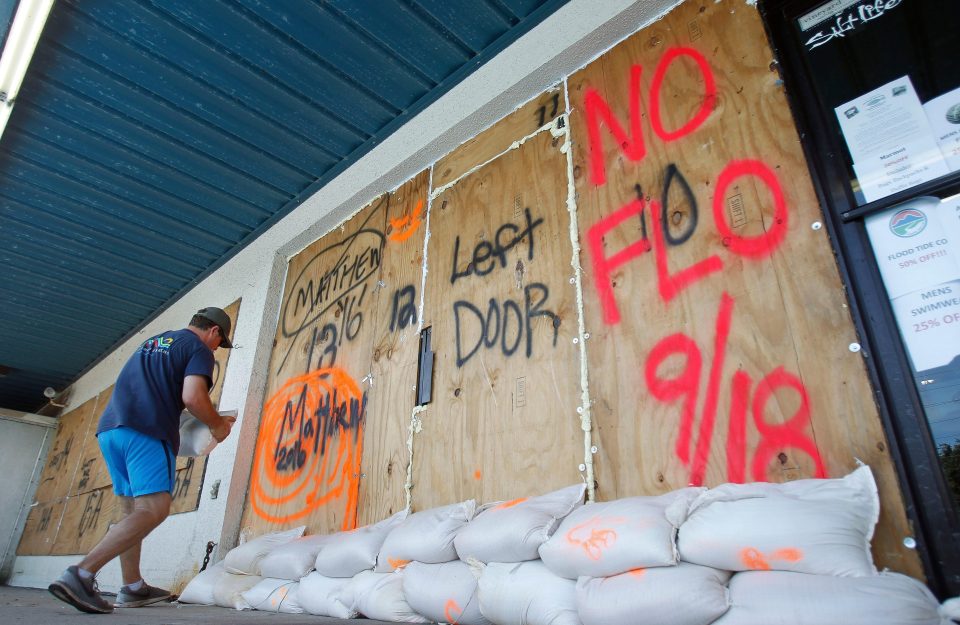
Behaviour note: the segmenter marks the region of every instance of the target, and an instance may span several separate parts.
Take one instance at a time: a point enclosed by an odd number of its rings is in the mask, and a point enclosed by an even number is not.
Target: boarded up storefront
[[[306,524],[309,533],[333,532],[380,520],[410,503],[414,511],[472,498],[482,502],[531,496],[586,479],[594,500],[664,492],[684,486],[842,476],[862,461],[871,467],[879,484],[883,511],[873,549],[879,565],[921,576],[920,559],[900,542],[910,532],[888,447],[867,378],[840,277],[783,89],[758,12],[747,4],[687,3],[631,37],[391,193],[379,198],[289,260],[242,525],[247,535]],[[417,349],[429,332],[433,374],[425,379]],[[430,385],[433,398],[418,407],[417,391]]]

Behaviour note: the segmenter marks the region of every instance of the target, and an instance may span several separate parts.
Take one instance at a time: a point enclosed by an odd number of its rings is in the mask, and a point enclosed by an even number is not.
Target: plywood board
[[[305,524],[316,534],[350,528],[356,525],[364,424],[371,369],[371,358],[375,325],[373,319],[382,289],[378,286],[386,236],[388,196],[383,196],[290,260],[274,347],[271,357],[265,404],[261,416],[242,530],[253,535]]]
[[[182,458],[185,462],[184,467],[176,469],[175,480],[170,513],[174,514],[193,511],[198,509],[208,457],[194,458]]]
[[[583,440],[576,408],[580,401],[579,346],[572,341],[577,335],[577,316],[572,275],[566,176],[567,160],[550,131],[544,131],[461,180],[437,197],[431,204],[425,324],[431,325],[436,356],[433,401],[421,416],[422,428],[414,437],[413,508],[422,509],[470,498],[486,502],[532,495],[582,481],[577,467],[583,457]]]
[[[94,397],[75,409],[60,417],[56,433],[47,458],[34,498],[38,502],[50,502],[65,498],[70,490],[79,466],[84,447],[88,443],[89,429],[98,400]]]
[[[108,405],[113,391],[113,385],[99,394],[96,398],[94,410],[89,420],[79,459],[79,463],[68,494],[71,497],[111,485],[112,481],[98,444],[96,432],[100,418]]]
[[[779,77],[756,8],[744,4],[686,3],[569,78],[579,232],[583,247],[585,321],[592,338],[587,344],[599,499],[664,492],[690,483],[712,485],[729,481],[783,481],[818,475],[841,476],[854,468],[857,457],[871,465],[881,489],[883,516],[874,546],[879,564],[920,576],[917,554],[902,547],[899,538],[911,534],[861,356],[847,350],[856,338],[826,232],[812,226],[823,221]]]
[[[29,511],[17,550],[17,555],[26,556],[41,556],[50,555],[54,545],[65,507],[66,499],[61,499],[50,502],[42,502],[33,504]]]
[[[509,148],[515,142],[535,132],[564,113],[566,108],[565,96],[562,87],[558,85],[526,103],[491,127],[467,141],[452,152],[439,160],[434,167],[433,188],[438,189],[458,179],[472,169],[492,159]]]
[[[380,283],[380,294],[370,328],[374,333],[371,380],[365,424],[360,486],[358,524],[364,525],[384,519],[407,506],[405,486],[410,455],[407,446],[408,430],[415,401],[419,338],[419,309],[422,286],[423,249],[426,223],[429,172],[424,172],[388,195],[387,218],[387,239],[384,249]]]
[[[121,518],[121,511],[119,505],[119,498],[114,495],[110,486],[67,499],[64,515],[52,550],[50,555],[63,555],[86,554],[103,538],[110,526]]]

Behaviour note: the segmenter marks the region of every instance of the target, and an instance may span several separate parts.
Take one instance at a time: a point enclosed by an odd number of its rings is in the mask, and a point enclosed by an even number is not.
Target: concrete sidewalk
[[[211,624],[216,625],[253,624],[300,625],[387,625],[387,622],[363,619],[346,620],[309,615],[280,614],[257,611],[239,611],[217,607],[197,606],[174,603],[165,603],[139,608],[118,609],[108,615],[85,614],[58,600],[45,590],[0,586],[0,625],[60,625],[77,623],[93,625],[100,623],[118,625],[182,625]]]

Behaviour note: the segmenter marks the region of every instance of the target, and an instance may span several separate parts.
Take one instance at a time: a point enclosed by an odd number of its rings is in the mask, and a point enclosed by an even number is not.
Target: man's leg
[[[119,555],[121,567],[123,585],[134,584],[142,580],[142,576],[139,568],[142,540]],[[134,497],[119,497],[121,510],[125,517],[133,513],[134,509]]]
[[[95,573],[115,557],[132,550],[131,557],[136,556],[136,565],[137,579],[131,581],[127,579],[126,571],[124,571],[124,583],[131,583],[139,580],[139,546],[142,540],[168,516],[171,502],[170,492],[160,492],[134,498],[132,511],[110,529],[104,537],[78,565],[82,569]],[[125,563],[121,560],[122,569]]]

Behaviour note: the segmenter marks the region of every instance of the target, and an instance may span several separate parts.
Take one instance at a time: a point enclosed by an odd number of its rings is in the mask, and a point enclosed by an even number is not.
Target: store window
[[[960,0],[762,0],[761,7],[781,64],[787,88],[803,134],[808,160],[830,221],[840,260],[859,311],[858,322],[879,361],[869,363],[889,417],[889,433],[899,445],[901,474],[913,498],[925,560],[942,595],[960,593],[960,61]]]
[[[921,196],[865,218],[866,228],[900,335],[907,351],[941,467],[948,485],[955,509],[960,501],[960,195],[944,198]]]

